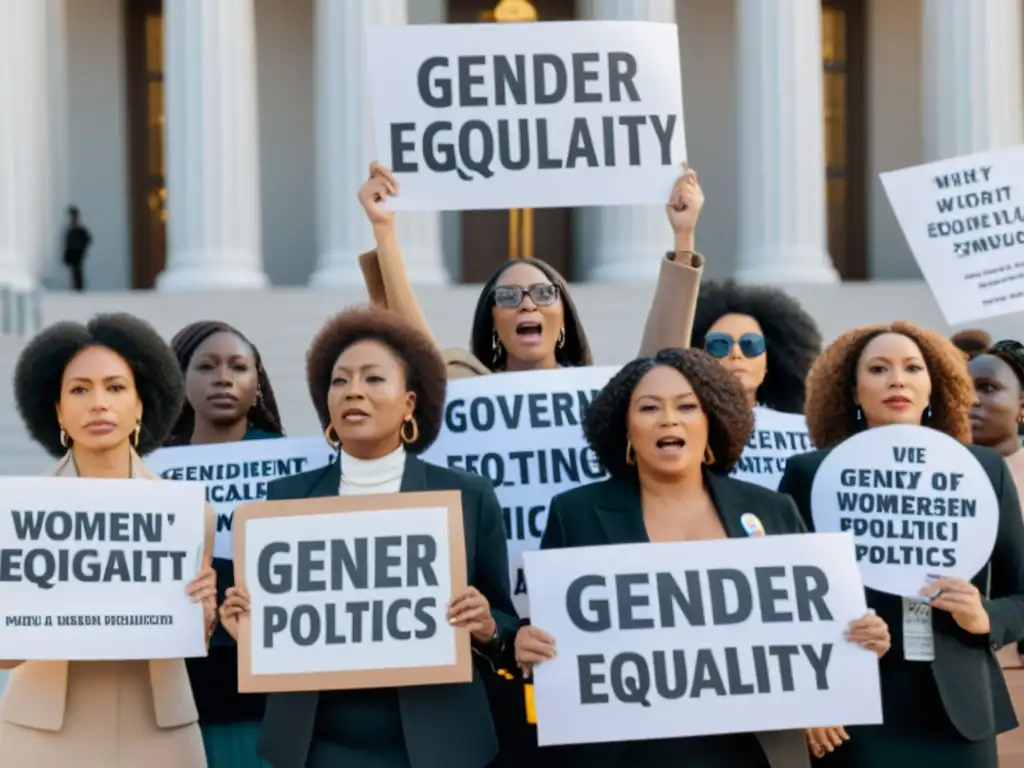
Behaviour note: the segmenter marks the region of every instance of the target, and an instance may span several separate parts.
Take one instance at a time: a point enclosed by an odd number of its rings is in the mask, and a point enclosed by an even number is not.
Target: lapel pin
[[[751,513],[746,513],[741,516],[740,522],[747,535],[753,537],[765,536],[766,534],[763,524],[757,516]]]

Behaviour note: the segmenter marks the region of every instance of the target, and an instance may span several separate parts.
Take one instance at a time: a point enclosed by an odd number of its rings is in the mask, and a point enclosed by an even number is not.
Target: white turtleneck
[[[341,464],[341,477],[338,494],[342,496],[399,493],[405,466],[406,454],[402,445],[393,452],[378,459],[366,460],[355,458],[342,450],[340,458]]]

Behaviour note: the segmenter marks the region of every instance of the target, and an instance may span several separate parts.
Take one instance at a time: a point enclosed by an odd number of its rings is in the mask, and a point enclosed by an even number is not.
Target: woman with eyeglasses
[[[1017,433],[1024,422],[1024,345],[1014,340],[1000,341],[972,357],[968,366],[974,385],[975,399],[970,411],[973,444],[993,448],[1002,454],[1019,495],[1024,488],[1024,453]],[[1024,712],[1024,644],[1010,644],[1000,649],[998,656],[1018,719]],[[997,740],[999,764],[1003,768],[1024,768],[1024,730],[1019,727],[999,735]]]
[[[756,286],[741,286],[732,281],[704,284],[700,291],[693,326],[693,344],[718,360],[741,384],[752,408],[758,405],[787,413],[802,413],[805,393],[805,378],[822,348],[822,338],[814,320],[795,299],[779,289]]]
[[[548,369],[589,365],[593,363],[587,338],[564,278],[552,267],[538,258],[506,261],[485,283],[474,313],[469,350],[444,349],[449,379],[490,373]],[[663,258],[656,292],[647,319],[639,354],[648,355],[667,347],[688,347],[704,258],[693,250],[695,227],[704,199],[696,172],[686,168],[674,187],[667,209],[676,247]],[[373,226],[377,248],[359,258],[372,303],[396,312],[430,333],[407,275],[395,232],[394,213],[383,208],[383,202],[399,193],[399,183],[389,171],[375,162],[370,169],[370,177],[358,196]]]

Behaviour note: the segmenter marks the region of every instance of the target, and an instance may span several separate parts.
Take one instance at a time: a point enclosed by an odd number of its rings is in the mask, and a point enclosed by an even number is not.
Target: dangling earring
[[[635,452],[630,440],[627,436],[627,441],[625,457],[626,464],[629,466],[632,466],[636,464],[636,459]]]
[[[493,354],[492,359],[492,365],[496,366],[500,359],[502,351],[502,346],[497,333],[496,330],[492,330],[492,350]]]
[[[70,438],[68,434],[62,426],[60,429],[60,441],[61,445],[65,448],[70,448]]]
[[[933,412],[930,403],[926,408],[924,416],[924,420],[931,420]]]
[[[714,465],[715,461],[715,457],[710,445],[706,445],[704,457],[704,461],[706,465],[710,466]]]
[[[415,417],[410,416],[402,425],[400,432],[400,437],[403,442],[408,445],[416,443],[418,441],[420,433],[419,434],[418,424]],[[407,426],[412,427],[407,434],[406,428]]]
[[[563,348],[565,344],[566,338],[566,332],[564,324],[560,330],[557,342],[557,348]]]
[[[140,439],[141,431],[141,420],[138,420],[136,427],[132,434],[132,440],[134,448],[138,449]]]
[[[329,424],[324,431],[324,437],[328,444],[336,451],[340,450],[341,446],[341,442],[332,424]]]
[[[860,406],[858,406],[860,405],[856,406],[856,419],[858,422],[863,420],[863,412]]]

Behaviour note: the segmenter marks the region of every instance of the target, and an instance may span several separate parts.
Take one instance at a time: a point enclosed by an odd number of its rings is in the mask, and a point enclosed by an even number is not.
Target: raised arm
[[[696,223],[704,203],[704,197],[697,173],[688,167],[676,183],[666,210],[674,235],[674,249],[663,258],[653,301],[647,318],[639,352],[639,356],[649,356],[666,347],[690,347],[693,321],[705,258],[694,251]]]
[[[358,198],[372,224],[377,249],[360,255],[359,261],[371,302],[375,305],[391,310],[414,324],[433,339],[428,323],[421,309],[410,282],[397,237],[394,212],[386,210],[383,205],[387,198],[398,194],[398,182],[387,169],[375,162],[370,167],[370,177],[359,193]]]

